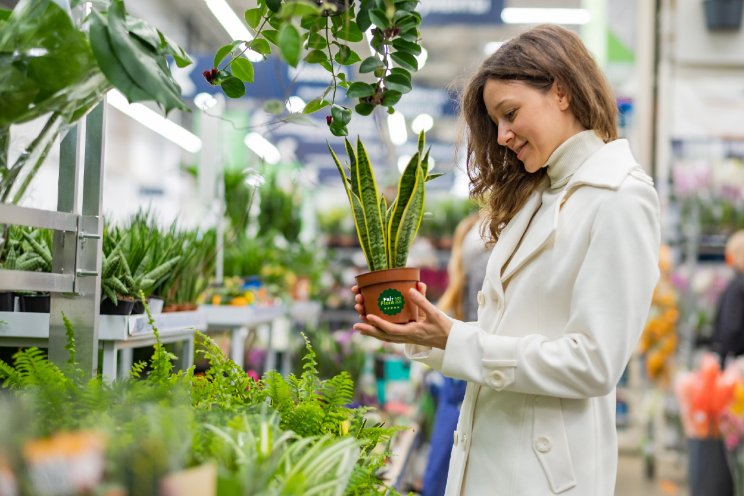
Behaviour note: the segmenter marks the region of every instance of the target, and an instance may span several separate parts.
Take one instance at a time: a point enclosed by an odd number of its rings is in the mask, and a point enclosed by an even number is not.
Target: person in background
[[[387,342],[405,343],[406,355],[451,377],[468,381],[453,442],[445,495],[450,496],[516,495],[607,496],[614,494],[617,470],[616,387],[644,327],[659,274],[658,259],[660,245],[659,200],[652,181],[633,157],[627,140],[617,138],[617,104],[606,79],[577,34],[559,26],[541,24],[508,41],[484,61],[464,89],[460,107],[466,129],[467,165],[473,199],[486,206],[488,240],[494,243],[478,298],[478,320],[474,323],[451,318],[426,299],[424,284],[407,295],[419,309],[418,321],[397,325],[367,314],[359,288],[352,287],[361,321],[353,326],[360,332]]]
[[[448,265],[448,285],[438,303],[438,308],[457,319],[467,321],[477,321],[477,305],[476,294],[482,285],[490,251],[481,237],[481,225],[479,214],[475,213],[461,220],[454,232],[452,249]],[[431,438],[431,445],[423,480],[422,496],[444,496],[453,437],[456,428],[461,404],[465,395],[466,381],[445,377],[440,390]]]
[[[719,353],[723,362],[729,357],[736,357],[744,354],[744,230],[739,230],[730,236],[725,247],[725,259],[727,264],[733,268],[734,272],[733,276],[720,296],[717,303],[713,329],[712,340],[715,351]]]

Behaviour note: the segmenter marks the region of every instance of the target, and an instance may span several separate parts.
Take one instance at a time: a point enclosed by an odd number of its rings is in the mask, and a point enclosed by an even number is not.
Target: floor
[[[669,461],[657,466],[655,479],[649,480],[645,474],[646,468],[642,456],[624,454],[620,456],[618,466],[618,473],[615,496],[690,496],[686,481],[686,468],[676,461]]]

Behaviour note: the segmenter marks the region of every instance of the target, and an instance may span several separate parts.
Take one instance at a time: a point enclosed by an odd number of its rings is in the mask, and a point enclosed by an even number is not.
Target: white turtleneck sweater
[[[585,130],[574,135],[565,141],[552,153],[547,162],[543,167],[547,167],[547,172],[549,179],[549,185],[542,194],[540,207],[533,216],[530,225],[536,225],[544,216],[549,215],[553,212],[555,203],[572,176],[578,170],[588,157],[598,150],[604,143],[593,130]],[[514,252],[507,263],[502,268],[502,274],[505,273],[515,254],[519,252],[522,246],[530,244],[524,240],[529,240],[532,232],[528,227]],[[509,282],[503,281],[505,285]]]

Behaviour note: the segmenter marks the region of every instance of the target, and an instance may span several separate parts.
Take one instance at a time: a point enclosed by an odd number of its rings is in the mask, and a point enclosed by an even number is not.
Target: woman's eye
[[[514,118],[516,114],[516,110],[510,110],[505,113],[505,118],[510,121],[512,121]]]

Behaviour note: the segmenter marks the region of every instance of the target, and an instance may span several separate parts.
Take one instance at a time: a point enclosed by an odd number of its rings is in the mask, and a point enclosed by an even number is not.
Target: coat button
[[[485,304],[485,295],[482,290],[477,293],[477,301],[480,306],[486,305]]]
[[[459,432],[455,431],[453,433],[453,443],[456,448],[458,445],[458,433]]]
[[[548,453],[552,448],[552,444],[549,438],[544,436],[539,436],[535,441],[534,445],[536,450],[541,453]]]
[[[491,385],[496,388],[503,388],[506,384],[506,376],[502,371],[496,370],[490,373]]]

